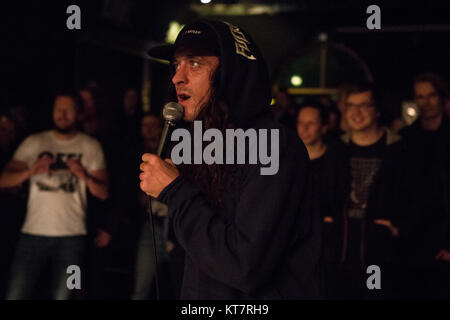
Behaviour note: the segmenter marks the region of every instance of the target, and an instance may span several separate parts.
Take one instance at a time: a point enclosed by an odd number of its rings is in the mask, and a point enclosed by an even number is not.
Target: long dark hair
[[[202,164],[198,164],[184,165],[180,166],[180,171],[199,187],[207,196],[210,203],[217,207],[222,205],[225,198],[225,191],[236,171],[238,165],[226,164],[214,164],[208,165],[202,162]],[[229,109],[219,89],[220,69],[220,63],[211,76],[211,85],[210,98],[201,109],[195,120],[202,121],[202,126],[203,132],[210,128],[214,128],[220,130],[225,138],[225,130],[235,128],[230,115]],[[176,101],[176,95],[174,85],[170,83],[169,90],[169,99],[172,98],[172,101]],[[193,140],[193,122],[187,123],[187,128],[190,132]],[[223,154],[225,156],[225,144]],[[193,149],[191,157],[193,160]]]

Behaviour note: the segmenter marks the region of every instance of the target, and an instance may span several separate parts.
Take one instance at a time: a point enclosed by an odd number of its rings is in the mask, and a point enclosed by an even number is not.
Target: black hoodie
[[[260,175],[261,165],[245,165],[240,167],[227,189],[224,205],[217,209],[209,205],[205,194],[187,178],[181,175],[165,188],[157,199],[168,205],[175,236],[186,252],[185,270],[181,298],[186,299],[314,299],[320,297],[319,265],[320,245],[320,221],[316,199],[312,184],[307,151],[300,139],[285,127],[274,121],[269,110],[270,86],[267,66],[258,48],[244,31],[224,22],[202,20],[205,25],[213,30],[220,45],[220,89],[237,128],[279,129],[279,171],[273,175]]]

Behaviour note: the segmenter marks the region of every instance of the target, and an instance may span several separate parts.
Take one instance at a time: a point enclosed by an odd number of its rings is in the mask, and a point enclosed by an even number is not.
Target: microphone
[[[165,120],[164,126],[162,131],[160,140],[156,152],[157,156],[161,157],[161,155],[165,146],[167,138],[170,128],[175,126],[175,122],[183,118],[184,111],[184,107],[179,104],[175,102],[169,102],[164,106],[162,114]]]
[[[184,108],[179,104],[175,102],[168,102],[164,107],[162,113],[165,121],[156,153],[158,157],[160,157],[166,144],[167,137],[171,127],[175,127],[175,122],[183,118]],[[154,255],[155,269],[156,300],[160,299],[159,285],[158,270],[158,262],[156,244],[153,221],[152,206],[151,207],[152,200],[149,195],[147,198],[147,211],[151,233],[152,235]]]

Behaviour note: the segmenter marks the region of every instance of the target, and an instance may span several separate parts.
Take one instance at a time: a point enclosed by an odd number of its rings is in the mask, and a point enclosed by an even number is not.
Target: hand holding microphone
[[[164,150],[169,132],[170,128],[174,126],[176,121],[180,120],[183,116],[183,112],[184,110],[182,106],[174,102],[170,102],[164,106],[163,115],[165,121],[159,144],[157,150],[157,155],[146,153],[142,156],[142,162],[139,169],[143,172],[139,175],[140,181],[140,187],[146,194],[156,198],[160,194],[163,189],[179,176],[179,172],[178,170],[171,160],[167,159],[164,162],[160,157]]]
[[[142,157],[143,162],[141,164],[139,169],[143,172],[139,175],[140,181],[140,187],[146,194],[151,196],[157,198],[163,189],[179,176],[179,172],[175,165],[168,159],[164,160],[153,154],[146,153]]]

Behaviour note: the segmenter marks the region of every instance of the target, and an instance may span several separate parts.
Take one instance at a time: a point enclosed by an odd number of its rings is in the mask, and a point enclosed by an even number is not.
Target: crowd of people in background
[[[139,188],[139,165],[143,152],[155,152],[162,128],[161,115],[143,112],[139,88],[124,89],[120,107],[112,108],[106,94],[96,82],[90,82],[75,93],[59,92],[53,102],[53,130],[38,133],[30,132],[25,108],[15,107],[0,111],[0,199],[4,220],[1,232],[3,253],[0,269],[0,294],[7,299],[55,298],[95,299],[116,298],[145,299],[177,299],[183,272],[183,251],[172,234],[166,206],[144,194]],[[343,83],[335,103],[326,97],[306,98],[300,105],[285,91],[275,92],[274,117],[297,132],[307,149],[317,185],[323,222],[323,251],[322,260],[326,298],[334,299],[450,298],[450,100],[448,88],[438,74],[424,73],[414,79],[412,91],[420,116],[409,126],[399,118],[390,125],[380,121],[384,111],[377,86],[367,83]],[[82,290],[67,291],[65,263],[70,260],[82,265]],[[367,290],[367,268],[370,264],[378,266],[382,273],[381,290]],[[64,216],[55,211],[55,218],[40,221],[44,203],[50,202],[62,211],[69,207],[75,214]],[[40,235],[31,238],[27,232]],[[147,208],[152,207],[150,218]],[[38,178],[45,172],[45,179]]]
[[[449,102],[448,89],[442,79],[435,74],[427,73],[417,76],[413,85],[414,100],[419,110],[419,117],[414,123],[395,132],[380,121],[383,110],[379,100],[380,93],[374,85],[361,83],[344,85],[340,97],[340,119],[331,127],[324,107],[317,103],[305,103],[297,113],[297,130],[308,151],[317,180],[323,224],[324,263],[328,297],[338,299],[450,298],[450,210],[449,206],[450,196],[449,182],[450,174],[450,135],[449,116],[446,112]],[[366,281],[368,277],[367,267],[372,265],[379,267],[382,272],[381,290],[368,290]]]

